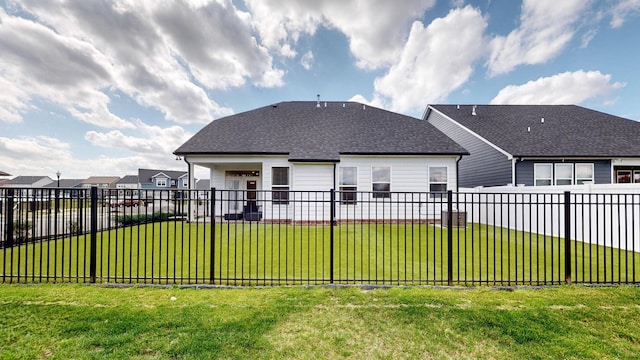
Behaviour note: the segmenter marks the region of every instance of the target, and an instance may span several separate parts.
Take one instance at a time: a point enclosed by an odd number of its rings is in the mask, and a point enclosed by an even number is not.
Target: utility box
[[[453,210],[455,211],[442,211],[441,222],[441,226],[446,227],[448,223],[450,215],[452,220],[452,227],[457,228],[463,228],[467,226],[467,213],[459,211]]]

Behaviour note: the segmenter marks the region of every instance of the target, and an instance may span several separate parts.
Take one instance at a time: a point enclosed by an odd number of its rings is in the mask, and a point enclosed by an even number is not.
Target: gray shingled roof
[[[353,102],[321,102],[319,108],[315,101],[284,102],[237,114],[213,121],[175,151],[176,155],[201,154],[288,154],[291,161],[339,161],[339,154],[359,154],[466,155],[467,151],[427,122],[403,115]]]
[[[138,175],[126,175],[117,182],[117,184],[138,184]]]
[[[477,105],[476,116],[472,116],[472,105],[450,105],[430,105],[435,109],[476,133],[495,145],[516,157],[640,157],[640,122],[635,121],[572,105]]]
[[[60,188],[66,188],[81,187],[81,185],[84,180],[85,179],[60,179]],[[57,179],[51,183],[45,186],[47,188],[56,188],[58,184]]]
[[[50,180],[52,179],[47,176],[18,176],[14,178],[5,183],[6,184],[19,185],[31,185],[45,178],[46,178]]]

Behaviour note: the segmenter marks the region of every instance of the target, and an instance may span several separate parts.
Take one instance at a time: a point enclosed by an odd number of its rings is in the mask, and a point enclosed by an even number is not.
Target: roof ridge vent
[[[478,106],[474,105],[473,104],[472,111],[472,116],[476,116],[477,115],[476,111],[476,107]]]
[[[320,102],[320,94],[317,94],[317,102],[316,107],[319,108],[321,107]]]

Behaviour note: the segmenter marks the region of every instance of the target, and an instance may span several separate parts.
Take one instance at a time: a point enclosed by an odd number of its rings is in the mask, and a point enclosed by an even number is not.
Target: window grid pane
[[[594,180],[594,165],[592,164],[576,164],[575,170],[576,172],[576,184],[582,184],[585,182],[593,182]]]
[[[553,168],[551,164],[534,164],[534,182],[536,186],[548,186],[552,185],[552,176]]]
[[[340,185],[357,185],[357,168],[355,167],[341,167],[340,170]]]
[[[289,185],[289,168],[287,167],[276,167],[272,168],[272,185],[277,186],[277,185],[281,185],[285,186]]]

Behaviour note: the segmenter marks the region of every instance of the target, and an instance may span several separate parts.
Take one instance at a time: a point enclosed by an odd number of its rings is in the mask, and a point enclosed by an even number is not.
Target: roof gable
[[[446,155],[460,155],[467,154],[466,150],[428,123],[414,118],[354,102],[282,102],[213,121],[174,152],[178,154],[279,154],[288,155],[290,161],[338,161],[340,154]]]
[[[161,176],[165,177],[169,179],[178,179],[188,173],[185,171],[168,170],[148,169],[138,169],[138,181],[142,184],[149,184],[153,182],[155,178]]]
[[[439,112],[515,157],[640,157],[640,122],[635,121],[572,105],[480,105],[476,106],[466,105],[430,105],[430,108]],[[475,106],[475,115],[472,114]]]
[[[136,175],[127,175],[125,176],[116,183],[118,184],[137,184],[138,182],[138,176]]]

